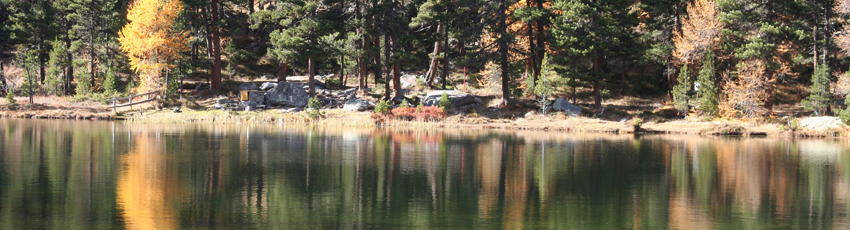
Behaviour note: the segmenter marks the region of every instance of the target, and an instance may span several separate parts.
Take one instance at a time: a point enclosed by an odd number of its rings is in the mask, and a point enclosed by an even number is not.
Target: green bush
[[[399,107],[404,108],[408,108],[410,107],[408,102],[405,98],[400,105],[399,106]]]
[[[796,118],[794,118],[789,121],[788,128],[793,131],[796,131],[799,127],[799,120]],[[846,122],[844,120],[844,117],[842,117],[842,122]],[[844,113],[844,111],[841,112]],[[850,115],[849,113],[848,115]]]
[[[379,102],[378,102],[376,106],[375,107],[375,112],[379,114],[389,114],[391,111],[392,106],[388,100],[383,100]]]
[[[848,109],[841,110],[839,113],[839,117],[842,122],[843,123],[849,125],[850,125],[850,108],[846,108]]]
[[[308,99],[308,107],[307,114],[310,119],[315,119],[322,118],[325,116],[324,112],[320,110],[322,102],[321,101],[317,96]]]
[[[451,102],[448,95],[444,92],[441,97],[440,102],[439,100],[438,106],[445,111],[449,111],[449,109],[451,106]]]
[[[633,126],[635,130],[635,131],[640,130],[642,125],[645,122],[640,118],[635,118],[633,121]]]
[[[7,103],[12,106],[16,105],[16,100],[14,98],[14,93],[12,88],[10,87],[7,93],[6,98]]]

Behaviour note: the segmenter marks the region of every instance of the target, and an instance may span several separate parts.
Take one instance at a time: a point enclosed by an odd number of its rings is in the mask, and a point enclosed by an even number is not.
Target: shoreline
[[[305,112],[285,113],[275,109],[262,110],[246,112],[242,111],[202,110],[186,109],[182,112],[176,113],[169,110],[148,110],[126,111],[114,114],[110,111],[79,111],[57,108],[37,110],[8,110],[0,111],[0,117],[7,118],[121,121],[140,124],[189,124],[193,123],[244,124],[288,124],[310,126],[325,126],[359,128],[387,127],[392,128],[505,130],[554,132],[606,134],[723,136],[752,137],[834,138],[850,136],[850,129],[845,127],[822,130],[811,130],[802,127],[793,132],[779,124],[771,123],[735,121],[690,121],[686,119],[667,120],[661,119],[646,121],[636,133],[631,121],[618,122],[579,116],[575,117],[530,115],[513,119],[502,118],[498,119],[489,119],[476,114],[452,115],[440,121],[410,121],[394,119],[379,125],[371,116],[372,112],[353,112],[340,109],[323,110],[326,114],[324,118],[310,119]]]

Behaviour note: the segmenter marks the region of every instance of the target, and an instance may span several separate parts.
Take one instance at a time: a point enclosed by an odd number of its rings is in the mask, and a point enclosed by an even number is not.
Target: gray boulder
[[[453,90],[438,90],[427,93],[422,100],[422,104],[425,106],[438,106],[441,98],[444,93],[447,94],[452,104],[452,107],[456,108],[477,103],[479,104],[483,102],[481,99],[472,95],[464,93],[459,91]]]
[[[302,107],[306,106],[308,101],[309,97],[308,93],[302,88],[299,85],[288,82],[281,82],[273,88],[266,93],[269,99],[270,104],[274,105]]]
[[[563,112],[569,116],[577,116],[581,114],[582,109],[570,103],[566,100],[562,98],[557,98],[554,102],[552,106],[552,110],[556,111],[560,111]]]
[[[799,121],[800,126],[805,127],[809,129],[815,130],[819,130],[833,128],[837,128],[842,126],[842,122],[838,117],[830,116],[822,116],[820,117],[810,117],[804,118]]]
[[[343,110],[350,111],[363,111],[367,110],[370,104],[369,101],[360,99],[352,99],[348,100],[344,103]]]
[[[259,89],[264,90],[268,90],[273,88],[278,85],[276,84],[278,83],[268,82],[264,82],[259,88]]]
[[[257,84],[246,82],[241,84],[240,84],[238,88],[240,91],[255,90],[259,90],[260,88],[255,85]]]
[[[337,95],[342,96],[343,96],[347,99],[352,99],[356,98],[357,90],[356,88],[350,88],[352,89],[341,90],[337,92]]]

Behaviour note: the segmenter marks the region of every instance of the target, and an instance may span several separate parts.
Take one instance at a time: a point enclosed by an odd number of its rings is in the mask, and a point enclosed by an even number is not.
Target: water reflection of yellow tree
[[[176,218],[175,205],[182,195],[182,187],[178,180],[177,171],[169,167],[163,139],[153,134],[144,132],[133,135],[132,147],[128,154],[121,157],[122,167],[117,186],[117,197],[119,209],[122,210],[122,216],[130,229],[176,229],[178,222]]]

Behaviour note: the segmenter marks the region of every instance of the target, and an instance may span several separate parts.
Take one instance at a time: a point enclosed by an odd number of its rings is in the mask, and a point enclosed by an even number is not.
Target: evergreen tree
[[[2,0],[4,4],[11,13],[9,16],[12,32],[11,39],[20,42],[19,45],[23,45],[35,51],[37,63],[37,68],[35,69],[40,77],[40,81],[44,81],[46,74],[46,64],[50,47],[49,41],[55,36],[56,26],[54,18],[54,9],[52,5],[49,1],[33,0]]]
[[[704,114],[711,116],[715,116],[718,111],[718,107],[719,103],[718,94],[717,80],[715,72],[714,57],[713,52],[709,50],[706,54],[702,62],[702,66],[698,74],[697,81],[700,86],[697,95],[699,106],[699,110]]]
[[[687,63],[681,67],[677,80],[678,84],[673,87],[672,92],[674,106],[678,111],[683,112],[687,112],[689,106],[690,94],[691,90],[690,73]]]
[[[39,65],[38,50],[27,48],[24,46],[19,46],[17,52],[18,56],[17,57],[19,65],[23,70],[23,81],[20,87],[23,96],[29,97],[29,103],[32,104],[34,103],[33,97],[38,89],[38,73]]]
[[[47,94],[52,95],[56,95],[58,96],[64,93],[65,72],[65,68],[71,64],[67,62],[66,55],[67,51],[61,41],[56,38],[53,42],[53,48],[50,52],[46,79],[44,84]]]
[[[327,43],[339,39],[339,33],[334,31],[334,22],[326,19],[335,14],[339,15],[338,6],[333,5],[334,2],[315,0],[280,0],[275,2],[278,8],[274,9],[284,19],[279,22],[280,29],[271,33],[270,37],[272,46],[269,50],[270,55],[277,60],[286,60],[306,62],[308,75],[309,95],[315,96],[314,78],[316,62],[332,58],[335,51],[329,49],[333,45]]]
[[[819,115],[825,115],[831,99],[830,81],[829,67],[825,66],[819,66],[812,77],[812,85],[809,91],[810,95],[800,103],[805,109],[813,111]]]
[[[592,87],[595,107],[601,108],[602,97],[601,93],[606,81],[614,75],[609,68],[610,62],[624,54],[620,52],[634,39],[633,29],[637,21],[636,15],[627,10],[631,6],[631,1],[622,0],[602,1],[572,0],[559,0],[554,2],[553,10],[562,12],[555,19],[549,36],[551,48],[560,54],[560,63],[567,68],[562,71],[562,75],[575,77],[581,81],[585,81]]]

